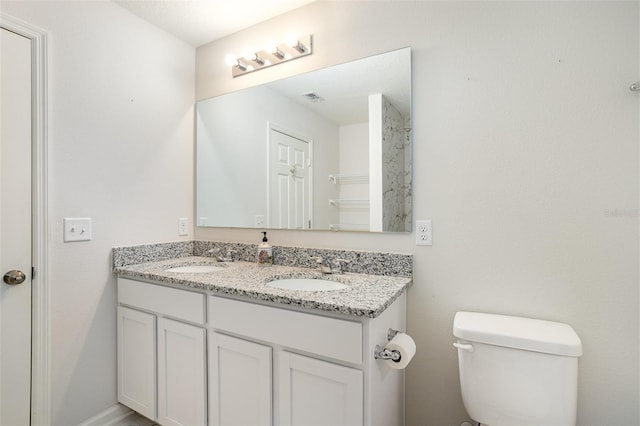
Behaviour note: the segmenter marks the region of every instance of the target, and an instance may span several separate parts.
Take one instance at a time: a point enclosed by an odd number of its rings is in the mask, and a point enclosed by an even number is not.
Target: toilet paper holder
[[[396,350],[390,350],[380,345],[376,345],[374,352],[374,359],[381,359],[386,360],[390,359],[395,362],[399,362],[401,358],[400,352]],[[387,333],[387,340],[390,341],[400,332],[390,328]]]

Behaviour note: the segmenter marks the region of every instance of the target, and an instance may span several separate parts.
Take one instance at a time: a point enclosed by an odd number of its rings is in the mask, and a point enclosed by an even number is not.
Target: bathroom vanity
[[[210,258],[185,256],[158,261],[114,267],[118,277],[118,399],[123,404],[163,425],[400,425],[404,423],[404,371],[390,368],[387,361],[373,359],[376,345],[385,345],[389,329],[405,331],[406,288],[411,284],[411,277],[385,276],[352,273],[328,278],[346,283],[348,288],[334,291],[285,290],[267,285],[273,280],[293,277],[322,278],[317,270],[288,266],[259,267],[256,263],[242,261],[215,265],[218,269],[212,272],[167,272],[174,266],[213,264]]]

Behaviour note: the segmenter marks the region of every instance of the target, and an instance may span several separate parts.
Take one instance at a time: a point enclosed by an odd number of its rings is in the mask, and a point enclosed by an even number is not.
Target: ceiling
[[[411,66],[409,48],[394,51],[298,75],[269,83],[266,86],[295,102],[340,126],[367,122],[369,118],[369,94],[381,93],[404,115],[409,117],[410,111]],[[311,91],[325,100],[321,102],[313,102],[301,95]]]
[[[310,3],[315,0],[113,0],[118,4],[141,18],[181,39],[195,47],[208,43],[276,16]]]

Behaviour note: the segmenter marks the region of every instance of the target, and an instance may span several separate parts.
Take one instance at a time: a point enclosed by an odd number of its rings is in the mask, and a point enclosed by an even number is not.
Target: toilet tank
[[[453,333],[457,339],[460,380],[463,402],[470,417],[476,421],[491,426],[575,426],[577,406],[577,388],[578,358],[582,353],[581,341],[573,329],[566,324],[526,318],[471,312],[458,312],[454,320]]]

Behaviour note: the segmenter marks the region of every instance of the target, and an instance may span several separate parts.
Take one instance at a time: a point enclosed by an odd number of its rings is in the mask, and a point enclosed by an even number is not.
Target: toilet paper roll
[[[416,346],[414,340],[408,335],[404,333],[397,333],[385,346],[385,348],[391,351],[398,351],[402,357],[397,362],[390,359],[385,361],[390,368],[397,369],[404,369],[410,362],[416,352]]]

